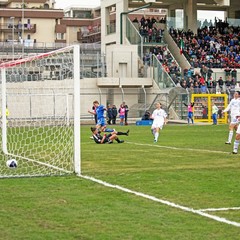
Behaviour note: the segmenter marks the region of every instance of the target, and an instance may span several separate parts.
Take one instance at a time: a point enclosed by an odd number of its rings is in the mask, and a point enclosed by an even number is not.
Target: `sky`
[[[56,4],[55,7],[58,8],[65,8],[71,6],[88,7],[95,7],[100,6],[100,0],[56,0]]]

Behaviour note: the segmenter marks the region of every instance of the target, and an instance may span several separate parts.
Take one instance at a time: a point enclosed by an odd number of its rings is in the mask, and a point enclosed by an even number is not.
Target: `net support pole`
[[[81,173],[81,160],[80,141],[80,46],[78,45],[74,45],[74,170],[76,174],[80,175]]]
[[[7,147],[7,128],[6,111],[6,70],[7,69],[3,68],[1,70],[2,89],[2,104],[1,109],[2,109],[1,113],[2,121],[2,149],[4,153],[4,154],[8,154]]]
[[[66,96],[66,114],[67,126],[71,125],[70,124],[70,120],[69,107],[69,98],[67,93]]]

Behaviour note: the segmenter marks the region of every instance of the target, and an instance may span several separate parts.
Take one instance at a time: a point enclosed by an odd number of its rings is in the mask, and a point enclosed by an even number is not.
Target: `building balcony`
[[[101,40],[101,32],[97,32],[91,33],[84,35],[80,32],[77,32],[77,40],[81,43],[89,43],[100,42]]]
[[[29,24],[24,24],[24,32],[29,33],[36,33],[36,24],[31,24],[27,25]]]
[[[66,44],[66,40],[61,39],[57,39],[56,38],[55,43],[62,43]]]
[[[0,32],[10,33],[14,31],[14,32],[19,33],[21,33],[23,31],[27,33],[36,33],[36,24],[24,24],[24,29],[22,29],[22,25],[17,24],[13,26],[12,24],[0,24]]]

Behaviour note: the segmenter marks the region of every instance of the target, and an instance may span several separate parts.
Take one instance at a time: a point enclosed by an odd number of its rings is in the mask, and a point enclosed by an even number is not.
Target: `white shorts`
[[[164,124],[164,122],[155,122],[154,124],[154,121],[151,127],[153,129],[157,128],[162,129]]]
[[[236,118],[237,115],[231,115],[231,122],[229,123],[233,124],[237,124],[238,122]]]

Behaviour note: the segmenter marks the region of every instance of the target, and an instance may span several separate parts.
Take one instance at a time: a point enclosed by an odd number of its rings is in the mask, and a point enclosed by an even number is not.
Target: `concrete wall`
[[[7,105],[10,112],[10,118],[26,119],[33,118],[48,118],[52,117],[61,118],[68,116],[73,117],[73,80],[70,79],[66,81],[61,80],[43,81],[28,81],[20,83],[7,83]],[[97,79],[90,78],[92,79],[80,79],[80,90],[81,94],[80,99],[80,103],[81,117],[90,119],[93,117],[87,111],[92,109],[92,104],[94,100],[98,100],[102,104],[106,106],[108,104],[115,104],[118,109],[120,105],[124,100],[130,108],[138,103],[141,98],[145,99],[144,92],[146,92],[146,99],[148,103],[151,103],[159,91],[156,86],[144,89],[144,90],[140,87],[130,88],[126,86],[122,88],[117,87],[113,88],[102,87],[100,88],[97,87]],[[130,113],[131,117],[138,117],[139,109],[135,109]]]
[[[126,77],[130,78],[134,77],[138,77],[138,49],[136,45],[126,46],[128,45],[111,45],[106,47],[106,57],[107,69],[108,77]]]
[[[77,35],[78,30],[79,32],[79,27],[73,26],[75,27],[67,27],[66,38],[67,43],[72,43],[70,44],[75,43],[76,43],[78,42],[76,37]]]
[[[124,16],[121,23],[120,18],[120,16],[122,12],[124,12],[128,11],[128,0],[120,0],[122,1],[116,0],[103,0],[105,1],[101,1],[101,45],[102,53],[106,54],[106,49],[107,45],[112,44],[120,44],[121,26],[122,23],[122,32],[123,36],[125,36],[126,28],[126,15],[124,19]],[[114,33],[108,34],[107,30],[110,25],[110,16],[109,7],[112,7],[110,6],[115,6],[116,10],[116,22],[115,20],[116,26],[116,30]]]
[[[55,28],[56,22],[55,24],[55,19],[31,19],[31,24],[36,24],[37,29],[35,34],[31,33],[31,39],[36,39],[38,43],[39,42],[51,43],[55,42],[56,37],[55,36]],[[28,33],[25,33],[25,39],[27,34]]]

